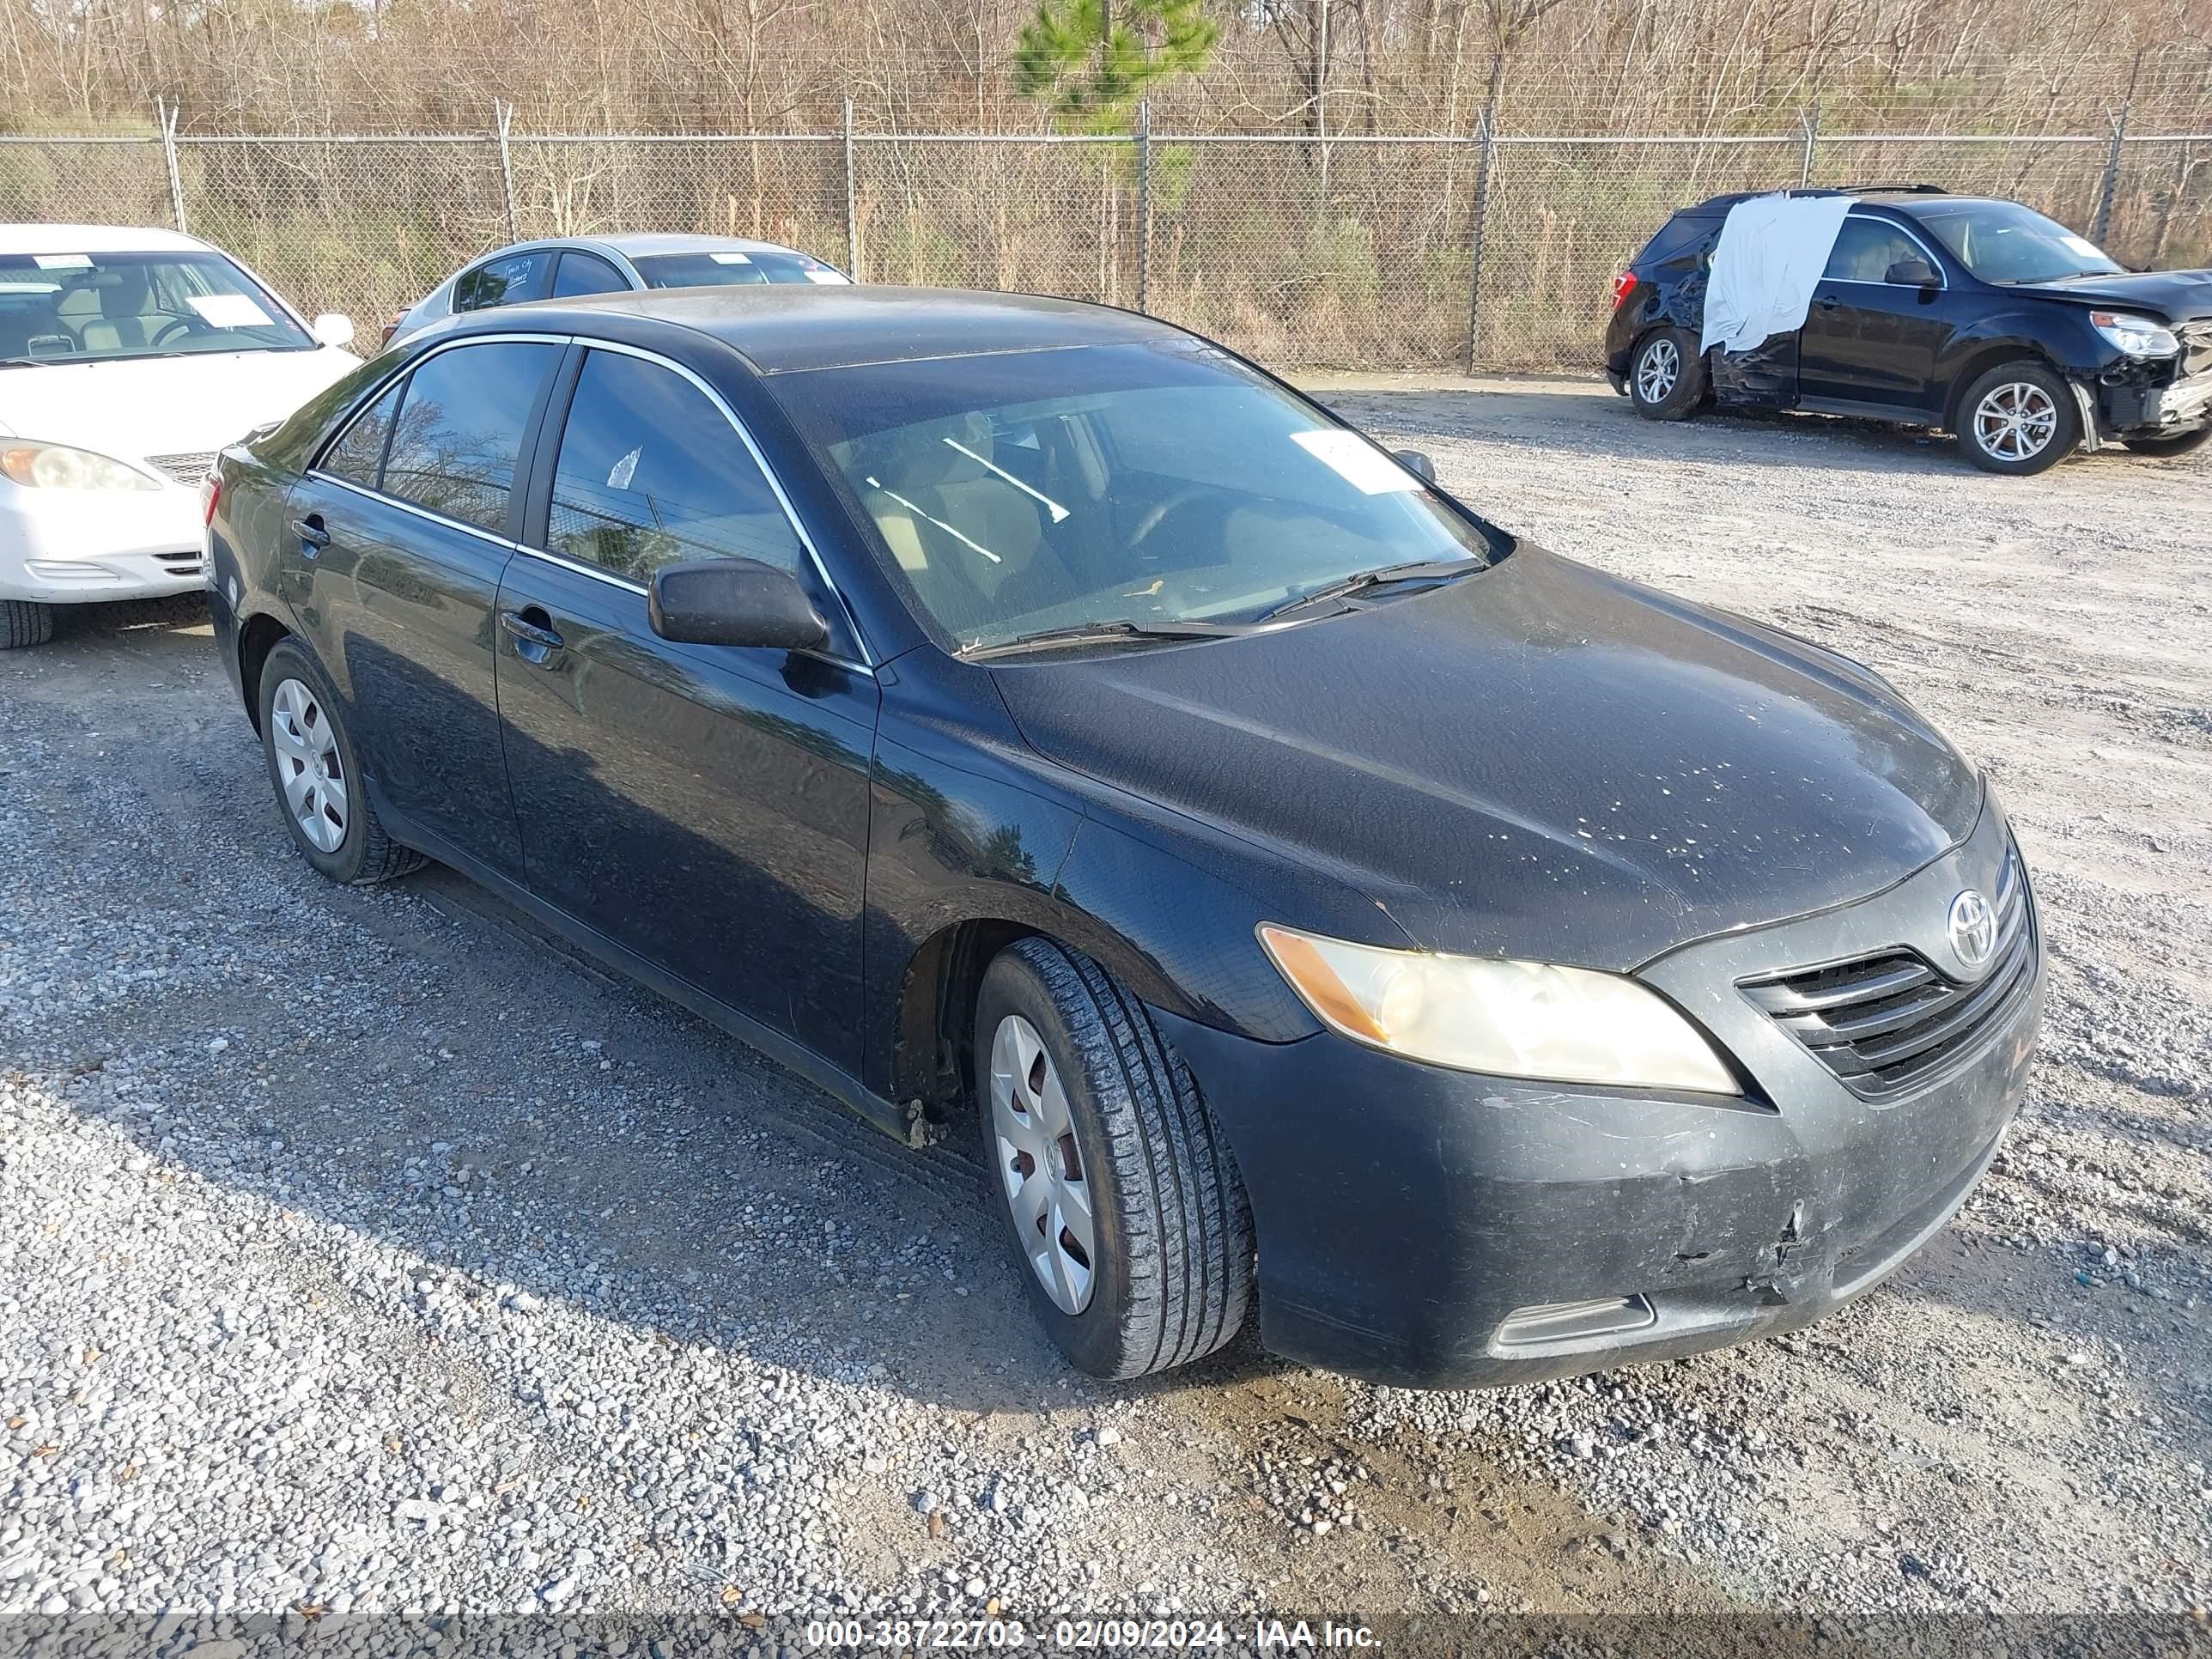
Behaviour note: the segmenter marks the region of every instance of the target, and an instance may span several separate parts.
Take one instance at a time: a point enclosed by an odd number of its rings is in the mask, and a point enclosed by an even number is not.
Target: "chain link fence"
[[[654,228],[754,237],[798,246],[872,281],[1043,292],[1146,310],[1275,365],[1369,369],[1588,369],[1595,365],[1615,272],[1674,208],[1726,191],[1922,180],[2023,200],[2102,243],[2124,263],[2175,266],[2212,264],[2212,133],[2096,134],[2013,136],[1796,132],[1714,137],[1172,135],[1139,127],[1129,137],[854,131],[774,134],[592,136],[513,133],[503,109],[489,131],[403,136],[179,137],[168,121],[151,137],[0,137],[0,220],[175,224],[232,251],[307,311],[342,311],[370,331],[482,251],[520,238]]]

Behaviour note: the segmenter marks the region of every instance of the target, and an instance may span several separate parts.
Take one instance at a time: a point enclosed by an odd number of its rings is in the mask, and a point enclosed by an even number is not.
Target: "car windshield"
[[[1916,207],[1915,215],[1978,279],[1996,283],[2037,283],[2075,276],[2118,274],[2124,269],[2090,241],[2027,207],[2014,203],[1964,202]]]
[[[820,260],[798,252],[752,250],[702,252],[634,256],[631,261],[651,289],[738,285],[814,283],[841,285],[848,282],[843,274]]]
[[[1391,571],[1393,581],[1431,580],[1480,568],[1510,545],[1366,439],[1209,346],[1181,342],[1016,351],[786,374],[774,383],[826,459],[858,499],[921,611],[965,651],[1065,630],[1118,629],[1123,642],[1174,634],[1176,625],[1246,624],[1368,572]]]
[[[276,300],[227,258],[211,252],[80,252],[60,248],[51,253],[0,254],[0,362],[10,364],[112,360],[241,351],[314,349],[314,343]]]

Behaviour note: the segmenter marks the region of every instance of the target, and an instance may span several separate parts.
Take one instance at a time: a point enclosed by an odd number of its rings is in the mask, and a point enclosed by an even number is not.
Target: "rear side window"
[[[1719,228],[1719,220],[1678,213],[1662,228],[1631,263],[1638,267],[1681,258],[1690,254],[1705,238]]]
[[[382,492],[453,519],[503,536],[507,532],[509,507],[521,440],[538,398],[563,349],[548,343],[496,342],[455,347],[429,358],[409,375],[382,474]]]
[[[456,283],[453,304],[455,312],[467,312],[544,298],[550,255],[544,251],[495,258],[465,273]]]
[[[630,285],[610,262],[590,253],[569,251],[562,254],[552,290],[552,297],[576,297],[604,293],[627,291]]]
[[[403,392],[403,386],[396,384],[356,418],[325,453],[319,468],[323,471],[368,489],[377,489],[386,444]]]
[[[803,576],[804,549],[767,478],[723,412],[692,384],[662,366],[617,353],[593,351],[586,359],[560,447],[547,528],[550,550],[642,583],[661,565],[678,560],[739,556],[758,559]]]

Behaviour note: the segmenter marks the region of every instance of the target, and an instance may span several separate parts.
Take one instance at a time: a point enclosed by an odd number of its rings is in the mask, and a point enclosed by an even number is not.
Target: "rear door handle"
[[[550,626],[550,617],[535,606],[522,611],[501,611],[499,617],[501,628],[517,641],[518,654],[533,664],[542,664],[565,644],[562,636]]]
[[[329,545],[331,539],[319,513],[292,520],[291,527],[300,539],[303,556],[313,558]]]
[[[1842,303],[1840,296],[1832,294],[1826,294],[1818,296],[1816,302],[1820,307],[1825,310],[1832,310],[1838,308]]]

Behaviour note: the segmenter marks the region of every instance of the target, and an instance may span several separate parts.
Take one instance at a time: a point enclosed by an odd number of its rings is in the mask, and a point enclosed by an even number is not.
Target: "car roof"
[[[201,240],[167,229],[99,225],[45,223],[0,223],[0,254],[179,252],[216,251]]]
[[[1870,185],[1785,190],[1781,191],[1742,191],[1717,196],[1678,210],[1677,216],[1700,218],[1721,218],[1737,204],[1778,193],[1796,198],[1849,196],[1866,203],[1907,211],[1922,205],[1975,204],[1995,199],[1956,196],[1929,185]]]
[[[471,266],[504,255],[541,249],[574,247],[613,252],[628,258],[655,255],[723,252],[801,253],[801,250],[765,240],[681,233],[643,232],[549,237],[507,245],[469,262]]]
[[[596,316],[632,317],[680,325],[735,349],[761,374],[882,363],[1103,344],[1168,342],[1189,337],[1170,325],[1111,307],[1038,296],[972,290],[874,286],[789,284],[695,289],[647,290],[533,302],[471,315],[499,319],[509,329],[526,313],[552,326],[556,315],[570,314],[581,330]]]

